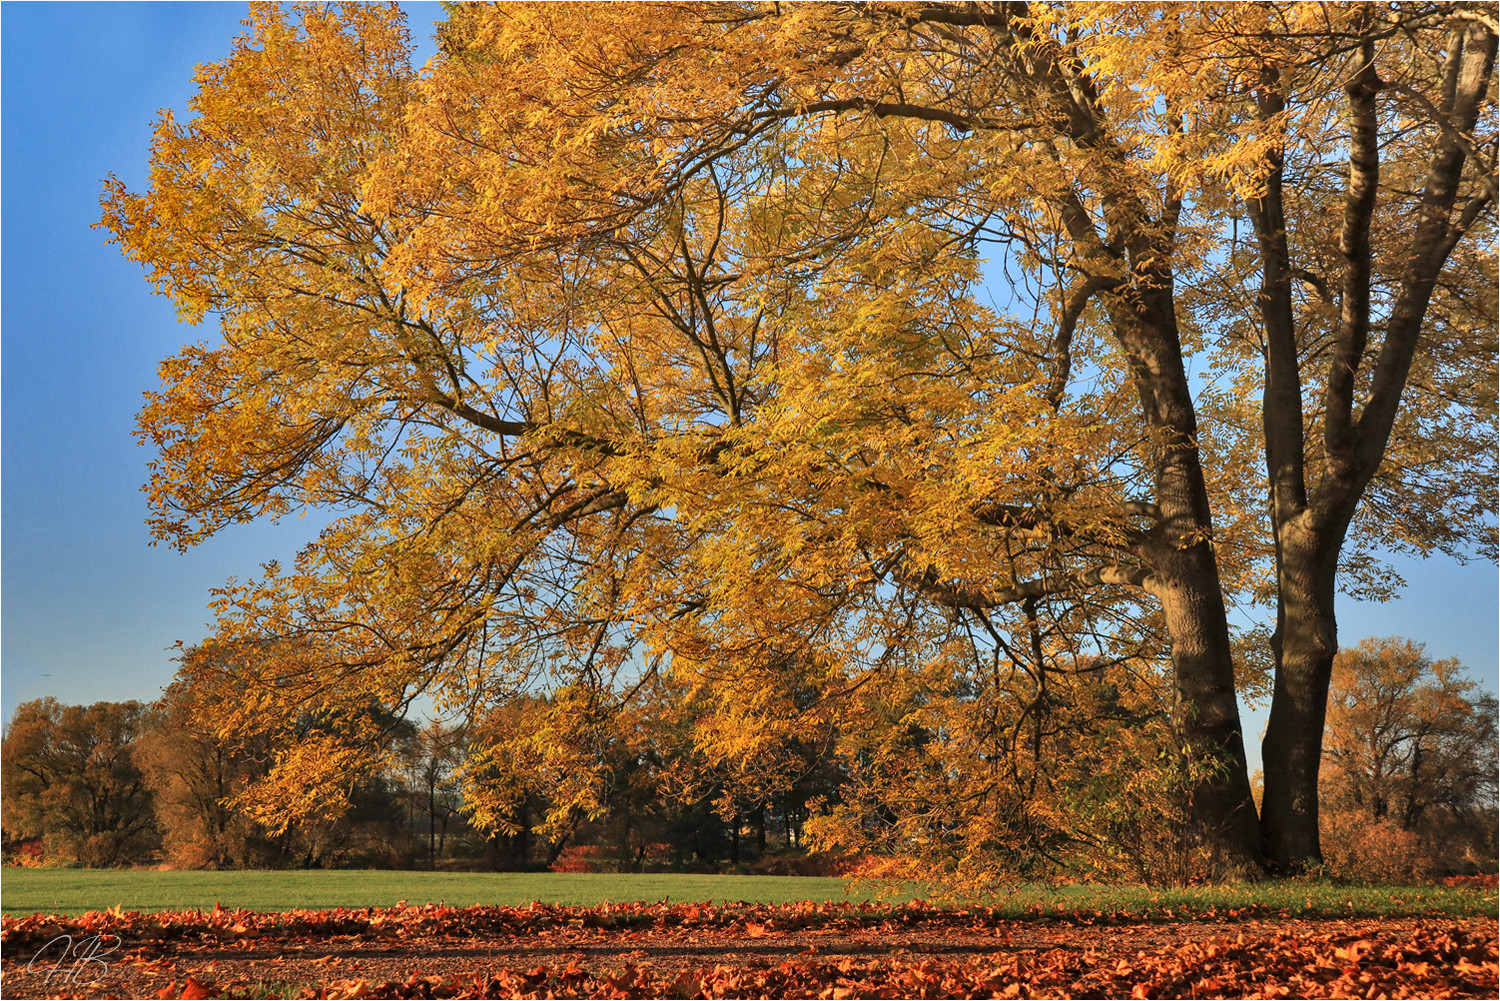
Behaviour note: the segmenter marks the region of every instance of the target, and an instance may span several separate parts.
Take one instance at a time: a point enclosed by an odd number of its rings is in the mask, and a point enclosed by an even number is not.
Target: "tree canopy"
[[[1420,643],[1395,637],[1365,640],[1337,655],[1331,689],[1325,757],[1330,769],[1324,783],[1334,804],[1363,814],[1373,821],[1390,821],[1401,829],[1442,832],[1431,841],[1452,843],[1477,835],[1493,843],[1496,800],[1496,696],[1482,691],[1455,659],[1431,660]]]
[[[728,756],[765,720],[800,720],[774,704],[800,685],[831,705],[946,671],[965,700],[1028,677],[1008,732],[1046,705],[1049,674],[1153,671],[1186,766],[1191,826],[1227,865],[1296,865],[1318,854],[1316,789],[1339,587],[1387,592],[1384,550],[1495,555],[1494,17],[1479,3],[1083,4],[484,4],[450,9],[437,57],[419,73],[395,9],[258,5],[229,58],[200,70],[189,121],[159,123],[145,192],[108,181],[103,225],[190,320],[218,317],[220,334],[168,358],[140,416],[141,436],[158,450],[149,486],[156,537],[186,547],[233,523],[319,505],[341,514],[296,561],[220,591],[218,643],[253,652],[275,636],[293,656],[250,657],[232,718],[403,705],[424,691],[457,711],[574,683],[592,710],[608,711],[661,671],[713,693],[727,723],[704,740]],[[1235,685],[1273,687],[1262,817],[1251,800]],[[1274,604],[1275,633],[1235,637],[1227,608]],[[305,779],[339,754],[300,755]]]
[[[0,751],[0,767],[3,771],[5,828],[8,838],[44,839],[47,853],[77,860],[89,866],[120,865],[138,860],[149,850],[154,832],[152,795],[135,754],[135,739],[150,725],[150,708],[138,702],[111,703],[101,702],[86,706],[63,705],[50,697],[20,704],[7,725]]]

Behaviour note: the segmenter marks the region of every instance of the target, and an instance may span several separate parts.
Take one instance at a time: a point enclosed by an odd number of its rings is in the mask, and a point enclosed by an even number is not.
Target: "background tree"
[[[682,725],[682,708],[663,698],[662,683],[648,676],[630,692],[573,683],[545,696],[521,696],[495,707],[475,729],[474,749],[463,770],[465,809],[473,823],[504,841],[511,866],[555,866],[569,848],[587,848],[590,866],[608,865],[623,871],[640,871],[656,846],[670,845],[679,864],[689,855],[717,862],[719,835],[703,830],[713,822],[713,796],[720,788],[698,759],[688,760],[692,745]]]
[[[153,794],[154,810],[166,857],[179,867],[220,869],[262,867],[273,864],[277,853],[259,827],[233,806],[234,798],[264,773],[265,748],[249,748],[219,736],[203,712],[203,694],[181,681],[170,684],[157,704],[158,714],[140,739],[135,757]]]
[[[4,814],[7,833],[14,838],[43,838],[48,860],[75,861],[88,867],[124,864],[144,858],[158,843],[150,792],[135,759],[137,741],[148,724],[150,708],[138,702],[100,702],[86,707],[63,705],[51,697],[20,704],[7,727],[0,756],[3,765]]]
[[[459,772],[466,753],[467,738],[462,725],[448,726],[434,719],[425,727],[416,729],[400,750],[403,791],[413,828],[426,833],[426,853],[428,865],[435,868],[447,847],[450,826],[459,821],[463,803]]]
[[[1496,699],[1466,675],[1456,659],[1431,660],[1421,645],[1399,637],[1365,639],[1355,647],[1341,650],[1335,661],[1329,705],[1322,790],[1326,807],[1344,822],[1371,827],[1387,827],[1414,834],[1422,855],[1433,865],[1454,870],[1493,863],[1496,846]]]
[[[411,837],[400,805],[396,750],[414,738],[415,726],[400,716],[367,700],[335,699],[324,705],[306,702],[283,705],[274,699],[275,689],[287,679],[303,678],[320,659],[308,644],[255,637],[235,644],[206,642],[184,652],[177,680],[164,698],[177,727],[162,734],[152,756],[156,779],[173,792],[169,803],[217,800],[221,780],[230,788],[221,815],[233,818],[231,842],[241,854],[235,864],[263,867],[322,867],[356,859],[382,863],[405,857]]]
[[[839,692],[929,663],[947,618],[1027,620],[1026,602],[1065,598],[1112,622],[1160,622],[1173,741],[1190,759],[1192,827],[1224,869],[1317,856],[1316,785],[1340,566],[1358,571],[1377,544],[1493,553],[1493,294],[1492,257],[1494,22],[1466,4],[997,5],[734,5],[455,7],[430,72],[417,79],[399,18],[389,10],[261,7],[230,58],[201,72],[190,123],[162,122],[145,195],[110,182],[103,223],[190,319],[217,313],[223,338],[169,358],[139,424],[159,452],[151,486],[158,537],[188,546],[230,523],[316,503],[346,511],[284,574],[279,567],[220,594],[222,641],[274,635],[314,656],[256,689],[256,714],[403,704],[427,688],[456,708],[546,688],[560,748],[591,748],[588,695],[640,664],[689,684],[759,674],[770,648],[837,669]],[[1276,601],[1275,677],[1262,823],[1257,824],[1245,765],[1227,601]],[[322,789],[347,761],[322,736],[290,751],[285,774]],[[1008,308],[986,308],[979,289],[986,252],[1016,278]]]

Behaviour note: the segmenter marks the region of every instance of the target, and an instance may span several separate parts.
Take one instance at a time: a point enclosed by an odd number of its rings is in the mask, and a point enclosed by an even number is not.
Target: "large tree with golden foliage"
[[[316,504],[342,514],[296,561],[220,594],[221,638],[310,637],[318,663],[267,662],[256,712],[377,697],[395,707],[425,689],[456,705],[488,701],[559,676],[588,681],[661,669],[723,685],[746,714],[786,670],[815,673],[833,694],[921,669],[959,627],[1014,669],[1013,638],[1048,634],[1069,665],[1168,651],[1172,732],[1195,758],[1190,803],[1199,836],[1232,861],[1293,866],[1317,854],[1317,774],[1339,585],[1380,589],[1380,548],[1494,554],[1494,11],[1478,3],[998,3],[514,5],[454,7],[427,70],[414,71],[399,13],[379,7],[257,8],[230,58],[201,70],[189,122],[161,121],[145,193],[108,183],[104,224],[190,320],[216,315],[221,333],[166,361],[139,425],[158,453],[150,484],[158,537],[185,547],[232,523]],[[1262,817],[1249,795],[1227,603],[1275,603],[1274,689]]]

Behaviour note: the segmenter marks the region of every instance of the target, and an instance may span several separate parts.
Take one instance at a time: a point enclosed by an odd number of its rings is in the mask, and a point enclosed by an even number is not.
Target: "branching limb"
[[[1372,256],[1370,231],[1379,187],[1380,171],[1376,100],[1381,85],[1375,70],[1375,44],[1367,39],[1360,51],[1360,66],[1344,87],[1349,97],[1350,143],[1349,175],[1339,247],[1343,265],[1339,331],[1329,370],[1324,405],[1326,414],[1325,437],[1328,453],[1337,461],[1348,461],[1352,448],[1352,411],[1355,379],[1367,346],[1370,326]]]
[[[1076,326],[1091,298],[1098,292],[1116,288],[1122,283],[1117,279],[1094,276],[1087,279],[1069,295],[1065,301],[1054,343],[1053,369],[1045,397],[1054,410],[1059,407],[1071,373],[1071,345]]]
[[[933,569],[920,574],[910,573],[904,569],[904,563],[891,567],[891,573],[898,581],[917,590],[929,601],[949,608],[980,610],[1103,586],[1135,587],[1150,590],[1152,572],[1145,567],[1115,566],[1099,567],[1018,583],[1006,588],[996,588],[941,581]]]

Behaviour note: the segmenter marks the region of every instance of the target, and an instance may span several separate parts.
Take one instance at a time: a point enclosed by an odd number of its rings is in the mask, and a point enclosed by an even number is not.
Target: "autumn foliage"
[[[662,997],[1352,997],[1483,997],[1496,978],[1496,931],[1489,922],[1398,919],[1378,924],[1354,921],[1301,922],[1255,906],[1197,914],[1042,911],[1017,922],[984,909],[940,910],[921,904],[889,906],[802,903],[781,906],[620,904],[591,908],[427,906],[265,914],[226,910],[181,914],[91,913],[72,920],[45,916],[3,920],[6,959],[38,948],[59,934],[119,936],[124,945],[116,965],[138,996],[173,998],[222,996],[253,988],[248,976],[269,974],[307,998]],[[373,970],[353,977],[337,971],[362,958]],[[219,948],[232,948],[235,958],[205,966]],[[601,963],[585,959],[603,945],[610,956]],[[467,958],[481,948],[492,957],[483,963]],[[396,963],[379,960],[395,948]],[[7,984],[23,984],[7,969]],[[1191,915],[1200,925],[1175,923]],[[870,950],[895,953],[871,959]]]
[[[796,762],[771,748],[837,742],[860,764],[851,801],[882,800],[826,839],[886,838],[967,879],[1066,842],[1102,869],[1218,876],[1317,863],[1319,741],[1337,637],[1335,593],[1387,591],[1382,550],[1494,555],[1494,22],[1483,5],[1011,3],[997,5],[455,4],[438,30],[439,54],[419,71],[397,8],[257,5],[229,58],[199,70],[188,116],[158,122],[145,189],[107,181],[102,226],[189,321],[215,319],[219,330],[164,361],[138,421],[151,448],[151,529],[161,542],[189,547],[239,522],[319,506],[336,517],[295,559],[220,588],[204,684],[220,693],[219,728],[291,735],[257,785],[263,819],[330,818],[343,778],[384,754],[379,716],[425,696],[482,728],[491,710],[534,718],[548,740],[510,733],[493,750],[558,792],[538,827],[555,835],[602,810],[603,746],[658,687],[708,708],[679,720],[676,745],[751,800]],[[1262,810],[1252,802],[1238,698],[1262,690],[1271,695]],[[514,833],[519,789],[499,783],[475,816]],[[1230,629],[1233,606],[1275,606],[1276,636]],[[1117,849],[1135,831],[1161,838],[1132,859]]]
[[[34,772],[46,772],[59,790],[87,780],[80,758],[72,777],[48,747],[80,736],[66,725],[78,707],[22,705],[5,746],[8,865],[46,860],[99,865],[154,859],[178,868],[381,866],[609,872],[708,871],[849,876],[884,884],[926,879],[950,894],[984,897],[1019,879],[1188,885],[1215,867],[1202,842],[1192,837],[1187,795],[1195,762],[1174,744],[1158,678],[1105,665],[1096,670],[1007,672],[1008,684],[994,684],[993,665],[970,673],[950,663],[932,665],[904,688],[870,685],[834,701],[806,675],[792,687],[759,695],[764,727],[707,696],[658,677],[640,686],[621,712],[600,714],[580,687],[499,704],[465,729],[370,715],[387,734],[384,759],[365,760],[323,804],[328,812],[281,824],[259,810],[281,787],[268,783],[286,736],[273,731],[219,730],[215,704],[193,680],[216,677],[218,661],[197,650],[188,652],[183,672],[129,740],[99,741],[98,751],[116,760],[110,781],[153,794],[98,837],[133,840],[130,856],[99,857],[77,851],[67,796],[37,797]],[[1494,703],[1452,662],[1432,663],[1407,640],[1368,640],[1338,658],[1323,769],[1324,875],[1385,883],[1423,882],[1448,874],[1494,870]],[[102,704],[89,709],[96,722],[139,710]],[[311,716],[296,723],[301,734],[329,724]],[[1044,683],[1047,702],[1037,700],[1028,684],[1034,676]]]
[[[44,856],[77,861],[88,866],[124,865],[140,859],[152,848],[156,833],[153,798],[140,766],[138,741],[150,724],[150,708],[138,702],[97,703],[87,706],[64,705],[50,697],[18,705],[6,728],[0,751],[0,771],[3,775],[5,839],[31,842],[19,855],[24,865]]]
[[[1491,869],[1496,856],[1496,699],[1466,675],[1456,659],[1432,660],[1420,645],[1397,637],[1368,639],[1338,654],[1333,675],[1321,783],[1329,871],[1343,877],[1379,881],[1419,880],[1469,868]]]

